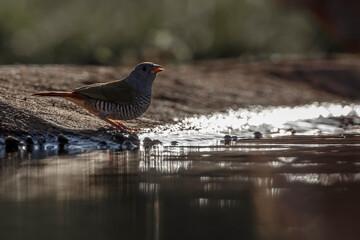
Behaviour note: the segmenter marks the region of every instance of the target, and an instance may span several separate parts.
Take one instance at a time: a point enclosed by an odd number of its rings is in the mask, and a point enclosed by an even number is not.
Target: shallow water
[[[360,105],[352,103],[345,103],[341,104],[335,103],[314,103],[312,104],[304,105],[293,107],[284,106],[276,107],[251,106],[247,108],[241,108],[237,110],[229,110],[224,113],[216,113],[205,116],[197,116],[179,120],[177,124],[173,125],[160,126],[144,136],[154,137],[162,141],[165,145],[169,145],[172,141],[176,141],[181,145],[216,145],[218,139],[222,138],[225,134],[234,135],[241,139],[254,138],[254,132],[259,132],[265,137],[271,138],[292,135],[317,135],[354,134],[360,134]]]
[[[0,239],[108,239],[112,238],[129,239],[358,239],[360,231],[360,138],[358,127],[359,109],[355,104],[352,109],[342,108],[343,114],[292,119],[275,126],[270,123],[270,115],[263,115],[264,123],[233,123],[232,127],[217,120],[237,113],[215,114],[211,116],[184,120],[169,128],[169,132],[143,134],[141,138],[157,136],[163,143],[147,148],[143,144],[131,151],[102,150],[85,152],[73,155],[52,155],[45,151],[6,153],[0,161]],[[222,136],[229,131],[238,137],[237,141],[225,141]],[[205,120],[213,117],[218,126],[211,130],[204,126],[214,126]],[[197,131],[185,125],[195,123],[197,119],[201,125]],[[253,131],[262,131],[263,139],[253,139]],[[270,109],[259,109],[260,115]],[[295,126],[309,126],[303,128]]]

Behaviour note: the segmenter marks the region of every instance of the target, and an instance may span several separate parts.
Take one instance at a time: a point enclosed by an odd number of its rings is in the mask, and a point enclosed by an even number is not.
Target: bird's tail
[[[43,96],[60,97],[64,97],[75,98],[79,98],[79,94],[78,93],[70,92],[59,92],[47,91],[45,92],[41,92],[33,93],[32,96]]]

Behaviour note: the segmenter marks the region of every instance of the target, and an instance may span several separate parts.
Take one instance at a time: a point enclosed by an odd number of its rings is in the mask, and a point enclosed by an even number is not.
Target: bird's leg
[[[133,134],[138,132],[139,131],[135,131],[118,122],[116,122],[112,121],[105,116],[103,114],[99,113],[98,117],[110,124],[113,128],[118,130],[124,133],[126,133]]]
[[[106,117],[106,115],[104,115],[104,114],[100,112],[98,115],[99,118],[103,120],[109,124],[110,124],[111,127],[122,132],[127,133],[129,132],[127,130],[123,128],[119,125],[115,123]]]

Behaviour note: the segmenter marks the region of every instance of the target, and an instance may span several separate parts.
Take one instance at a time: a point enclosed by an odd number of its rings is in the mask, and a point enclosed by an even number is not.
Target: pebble
[[[27,136],[26,141],[25,139],[26,147],[26,151],[28,152],[32,152],[34,149],[34,142],[31,136]]]
[[[290,135],[294,135],[296,132],[296,130],[292,128],[290,128],[286,130],[292,134]]]
[[[6,152],[14,152],[18,150],[18,147],[20,143],[20,140],[12,136],[7,136],[5,139],[5,148]]]
[[[261,132],[257,131],[255,132],[254,133],[254,137],[255,139],[259,139],[263,137],[263,134]]]
[[[26,140],[25,141],[26,145],[34,145],[34,142],[31,136],[27,136]]]
[[[224,138],[225,141],[231,141],[232,139],[233,138],[229,135],[225,135]]]
[[[238,139],[238,137],[234,135],[235,136],[225,135],[224,137],[224,141],[228,143],[231,141],[237,141]]]
[[[57,138],[59,145],[64,145],[69,143],[69,141],[64,135],[60,134],[58,136],[58,140]]]
[[[39,145],[42,146],[46,143],[46,142],[45,138],[41,136],[38,140]]]
[[[103,141],[102,141],[97,144],[99,148],[103,150],[108,148],[106,147],[108,146],[107,142]]]
[[[172,141],[171,144],[172,145],[174,146],[178,144],[180,142],[176,141]]]
[[[113,137],[116,142],[121,143],[127,139],[122,133],[115,133],[115,135]]]
[[[107,146],[107,142],[103,141],[102,141],[98,143],[98,146],[103,146],[103,147]]]
[[[55,145],[47,145],[46,148],[46,150],[50,150],[55,148]]]

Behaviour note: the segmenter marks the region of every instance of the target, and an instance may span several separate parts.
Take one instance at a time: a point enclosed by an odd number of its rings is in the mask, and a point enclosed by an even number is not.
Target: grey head
[[[157,73],[164,70],[164,68],[160,65],[149,62],[145,62],[138,64],[128,76],[125,80],[125,81],[134,86],[141,92],[146,91],[151,91],[152,85],[155,79]]]

